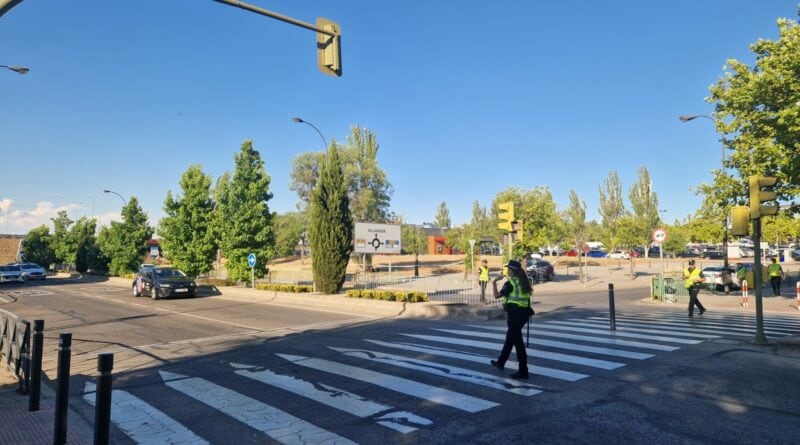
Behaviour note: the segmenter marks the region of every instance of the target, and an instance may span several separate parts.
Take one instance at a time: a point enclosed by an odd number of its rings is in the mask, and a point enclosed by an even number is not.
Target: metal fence
[[[30,382],[28,365],[30,349],[30,323],[16,315],[10,312],[0,309],[0,360],[11,371],[18,377],[23,392],[27,392]]]
[[[440,275],[412,276],[399,274],[366,272],[351,275],[347,286],[356,289],[377,289],[386,290],[417,291],[426,292],[430,301],[453,303],[476,304],[481,304],[481,290],[477,280],[477,276],[469,276],[465,277],[463,273],[453,273]],[[499,301],[494,301],[492,294],[491,282],[486,289],[485,299],[487,304],[500,304]]]

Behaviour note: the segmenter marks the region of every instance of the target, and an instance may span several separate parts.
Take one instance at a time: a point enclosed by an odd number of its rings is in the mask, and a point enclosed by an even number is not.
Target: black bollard
[[[38,411],[40,407],[41,381],[41,372],[43,352],[43,340],[44,320],[34,320],[34,330],[32,342],[32,346],[30,368],[30,380],[29,407],[29,411]]]
[[[62,445],[66,443],[67,427],[67,409],[68,405],[71,350],[72,333],[60,333],[59,338],[58,369],[57,374],[57,389],[55,405],[55,416],[54,445]]]
[[[112,385],[113,353],[102,353],[98,355],[97,370],[99,374],[97,378],[96,392],[95,413],[94,445],[108,445],[109,441],[111,410],[112,392]]]
[[[609,303],[610,325],[610,330],[614,331],[616,330],[615,313],[614,289],[613,282],[608,284],[609,296]]]

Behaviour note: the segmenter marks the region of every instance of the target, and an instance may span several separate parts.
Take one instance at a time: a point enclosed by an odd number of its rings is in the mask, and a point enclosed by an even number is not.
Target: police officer
[[[503,298],[503,305],[507,315],[507,332],[503,347],[497,360],[491,360],[491,365],[502,371],[510,355],[512,345],[515,349],[518,363],[518,371],[510,376],[516,379],[528,379],[527,355],[522,333],[522,329],[528,321],[533,312],[531,308],[531,302],[532,286],[519,261],[510,260],[507,266],[509,273],[509,278],[499,292],[497,288],[497,283],[503,276],[498,277],[492,280],[494,299]]]
[[[701,270],[695,267],[695,260],[691,259],[688,263],[688,268],[684,270],[683,275],[685,282],[684,284],[689,293],[690,298],[688,307],[689,317],[693,317],[693,309],[696,304],[697,307],[701,316],[706,310],[698,298],[698,294],[703,282],[705,282],[705,278]]]
[[[768,270],[769,275],[773,293],[774,296],[780,296],[781,279],[783,275],[783,271],[781,266],[778,262],[777,258],[772,258],[772,264],[769,265]]]
[[[487,259],[483,259],[481,263],[479,277],[479,283],[481,291],[480,299],[481,303],[486,303],[485,297],[485,293],[489,280],[489,271]]]

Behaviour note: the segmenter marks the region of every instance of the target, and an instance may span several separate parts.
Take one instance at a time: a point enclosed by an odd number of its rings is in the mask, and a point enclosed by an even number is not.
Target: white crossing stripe
[[[717,324],[711,324],[704,321],[700,324],[696,324],[687,322],[664,320],[666,321],[623,318],[618,318],[618,321],[624,322],[623,326],[632,328],[637,327],[645,327],[662,326],[666,329],[670,329],[670,331],[664,330],[659,332],[666,334],[673,334],[675,330],[715,334],[715,338],[722,335],[745,336],[749,336],[754,333],[755,327],[748,328],[736,327],[737,325],[726,326]],[[778,334],[774,332],[765,330],[765,333]],[[591,320],[587,320],[587,322],[598,322]]]
[[[694,319],[698,320],[722,322],[723,323],[743,323],[749,325],[754,325],[756,321],[754,313],[740,314],[741,313],[712,311],[703,314],[703,315]],[[797,331],[800,327],[800,318],[793,319],[774,314],[765,314],[764,321],[765,326],[770,326],[778,330],[782,330]],[[641,314],[642,317],[655,318],[661,319],[668,318],[680,321],[687,321],[686,312],[677,313],[673,311],[668,313],[657,313]]]
[[[356,444],[350,440],[318,427],[292,415],[259,401],[220,386],[201,378],[195,378],[164,371],[158,371],[166,385],[218,410],[231,417],[253,428],[266,434],[277,441],[286,444],[303,444],[307,443],[324,444]]]
[[[617,337],[647,339],[653,341],[658,341],[683,344],[697,344],[702,343],[702,340],[698,340],[652,335],[638,334],[626,332],[611,331],[607,329],[597,329],[581,328],[570,326],[565,326],[553,324],[549,322],[539,323],[539,328],[541,329],[564,330],[574,332],[587,333]]]
[[[327,360],[287,354],[276,354],[279,356],[297,365],[315,369],[372,384],[404,394],[452,407],[461,410],[473,413],[499,406],[499,404],[464,394],[398,377]]]
[[[181,424],[156,408],[125,391],[119,390],[112,390],[111,420],[129,437],[136,443],[145,444],[173,444],[202,445],[210,443],[199,437]],[[83,398],[94,407],[96,396],[96,384],[85,381]]]
[[[392,343],[373,340],[365,340],[378,345],[387,347],[445,357],[489,365],[491,359],[487,356],[461,352],[443,348],[438,348],[411,343]],[[575,381],[589,377],[588,375],[540,366],[531,366],[529,363],[529,373],[562,380],[571,381]],[[515,362],[510,360],[505,363],[505,368],[517,370],[519,365]]]
[[[418,428],[402,424],[404,422],[427,426],[433,424],[430,420],[405,411],[396,411],[393,407],[375,402],[358,395],[321,383],[313,383],[285,375],[278,374],[266,369],[258,371],[247,365],[228,363],[235,368],[239,368],[236,373],[245,377],[283,389],[361,418],[373,418],[379,424],[405,434],[417,430]]]
[[[529,396],[541,393],[537,386],[523,383],[518,380],[472,371],[468,369],[440,364],[433,362],[373,351],[360,349],[328,347],[333,350],[349,356],[356,357],[378,362],[420,371],[432,374],[513,393],[518,395]]]
[[[727,332],[732,333],[736,331],[744,332],[748,335],[752,335],[756,328],[756,321],[727,320],[723,318],[714,318],[708,317],[704,314],[703,316],[697,317],[690,321],[685,318],[672,316],[657,318],[646,316],[642,318],[638,318],[637,321],[644,321],[653,320],[652,323],[677,323],[683,326],[699,327],[695,330],[704,328],[713,329],[723,329]],[[764,323],[765,334],[784,336],[797,334],[798,330],[793,330],[790,328],[777,328],[768,323]]]
[[[719,335],[696,334],[692,333],[675,331],[665,331],[660,329],[638,328],[629,328],[625,325],[617,324],[616,328],[616,332],[638,332],[656,334],[664,334],[675,337],[692,337],[706,339],[718,338]],[[581,326],[594,327],[601,327],[594,322],[586,320],[578,321],[556,321],[547,321],[548,325],[553,324],[583,327]]]
[[[653,354],[635,352],[616,349],[588,346],[565,342],[548,340],[538,338],[534,337],[535,341],[530,342],[536,345],[558,348],[611,356],[641,360],[652,358]],[[502,340],[506,337],[502,334],[489,334],[485,332],[470,331],[464,330],[436,329],[435,330],[452,334]]]
[[[526,348],[529,357],[536,357],[551,360],[610,370],[625,366],[625,364],[616,362],[558,353]],[[488,349],[500,350],[502,344],[485,342],[449,337],[436,336],[412,334],[402,334],[415,338],[431,341]]]
[[[535,324],[531,331],[538,336],[542,336],[598,343],[630,347],[641,349],[649,349],[670,352],[679,349],[681,347],[665,345],[654,343],[649,343],[612,338],[578,335],[559,332],[550,332],[538,329]],[[507,328],[498,326],[466,325],[469,327],[488,330],[505,332]]]

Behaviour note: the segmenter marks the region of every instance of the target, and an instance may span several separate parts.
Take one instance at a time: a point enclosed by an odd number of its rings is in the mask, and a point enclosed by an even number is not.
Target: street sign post
[[[254,285],[254,268],[256,264],[256,257],[255,253],[250,253],[247,258],[248,264],[251,269],[251,288],[255,288]]]
[[[658,228],[653,231],[652,236],[653,241],[659,246],[662,284],[663,285],[664,276],[665,272],[664,268],[663,251],[663,244],[667,238],[667,233],[665,229],[662,228]]]

